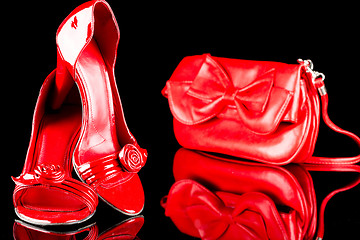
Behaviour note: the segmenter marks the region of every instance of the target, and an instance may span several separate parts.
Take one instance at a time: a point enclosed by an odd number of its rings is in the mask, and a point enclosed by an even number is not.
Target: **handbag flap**
[[[164,95],[168,97],[170,108],[174,117],[180,122],[187,125],[193,125],[202,123],[216,117],[235,120],[240,122],[249,129],[260,134],[268,134],[276,130],[281,121],[297,122],[297,114],[300,102],[300,74],[301,64],[288,64],[273,62],[241,60],[213,57],[208,54],[193,56],[184,58],[174,72],[163,91]]]

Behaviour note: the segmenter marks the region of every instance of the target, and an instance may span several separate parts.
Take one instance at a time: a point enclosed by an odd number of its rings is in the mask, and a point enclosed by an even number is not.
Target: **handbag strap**
[[[338,133],[345,135],[349,137],[360,147],[360,138],[353,133],[345,130],[339,127],[330,120],[328,113],[328,95],[324,83],[325,75],[321,73],[312,70],[312,64],[310,60],[306,60],[302,62],[308,63],[306,67],[306,71],[311,75],[312,79],[314,85],[318,90],[320,96],[322,108],[322,117],[325,123],[329,128]],[[353,157],[337,157],[333,158],[327,157],[321,157],[313,156],[307,159],[304,163],[317,164],[331,164],[329,165],[338,164],[354,164],[360,162],[360,154]],[[298,61],[301,62],[302,60]]]
[[[319,212],[318,225],[316,240],[322,240],[324,235],[325,230],[324,217],[326,205],[327,205],[330,199],[338,193],[346,191],[351,189],[355,187],[360,184],[360,175],[356,178],[356,179],[351,182],[343,187],[335,190],[329,193],[323,200],[321,204]],[[359,165],[323,165],[305,164],[304,167],[309,171],[316,171],[339,172],[355,172],[360,174],[360,167]]]

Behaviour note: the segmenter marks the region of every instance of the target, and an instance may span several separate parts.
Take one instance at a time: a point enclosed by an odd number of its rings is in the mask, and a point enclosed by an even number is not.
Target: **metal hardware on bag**
[[[325,76],[324,74],[317,71],[314,71],[313,68],[314,66],[312,61],[308,59],[308,60],[297,59],[298,63],[304,63],[306,66],[306,71],[311,73],[313,77],[313,81],[314,81],[320,77],[322,80],[323,81],[325,80]]]
[[[327,91],[324,84],[322,87],[318,88],[318,93],[319,91],[320,96],[323,96],[327,94]]]
[[[313,66],[313,62],[309,59],[305,60],[301,59],[298,59],[297,62],[300,63],[305,63],[305,65],[308,65],[308,69],[309,67],[312,71],[314,64]]]
[[[325,76],[323,73],[316,71],[313,70],[313,68],[314,66],[312,61],[308,59],[309,60],[297,59],[298,63],[304,63],[306,67],[306,72],[308,72],[311,74],[312,78],[312,82],[315,83],[315,80],[319,78],[323,81],[325,80]],[[317,88],[320,95],[321,96],[326,95],[327,93],[327,89],[326,91],[325,85],[320,86],[322,87]]]

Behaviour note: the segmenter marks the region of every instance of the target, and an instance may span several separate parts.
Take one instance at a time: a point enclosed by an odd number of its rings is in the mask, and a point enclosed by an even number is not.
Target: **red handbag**
[[[227,158],[218,157],[208,154],[185,149],[181,149],[175,154],[173,170],[175,182],[168,194],[162,201],[162,205],[165,209],[165,215],[171,218],[180,231],[186,234],[208,240],[215,239],[227,240],[234,239],[292,239],[313,239],[317,225],[317,208],[315,192],[313,182],[309,171],[325,171],[360,172],[359,165],[340,165],[336,166],[324,165],[304,165],[292,164],[282,167],[272,165],[239,161],[235,163]],[[319,214],[317,235],[318,239],[322,239],[324,232],[324,213],[327,202],[336,194],[352,188],[360,183],[360,176],[344,187],[331,192],[322,202]]]
[[[360,161],[360,155],[355,157],[339,158],[312,157],[319,129],[320,103],[317,90],[320,94],[322,103],[322,115],[326,124],[335,131],[350,136],[360,147],[360,139],[354,134],[337,127],[329,118],[327,113],[328,97],[324,84],[324,75],[314,71],[311,60],[298,60],[299,64],[288,64],[276,62],[254,61],[213,57],[208,54],[186,57],[181,61],[163,90],[163,95],[168,98],[170,109],[174,117],[173,125],[176,138],[183,147],[205,151],[216,152],[266,163],[281,165],[293,162],[299,163],[303,162],[321,164],[331,163],[352,164]]]

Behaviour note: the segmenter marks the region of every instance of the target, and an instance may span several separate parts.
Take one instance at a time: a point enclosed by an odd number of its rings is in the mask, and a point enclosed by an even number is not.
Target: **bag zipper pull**
[[[312,70],[314,66],[312,61],[308,59],[308,60],[297,59],[298,63],[302,64],[305,66],[306,70],[306,72],[311,74],[312,78],[312,82],[317,89],[321,97],[327,94],[327,91],[324,83],[325,77],[326,76],[322,73],[317,71]]]

